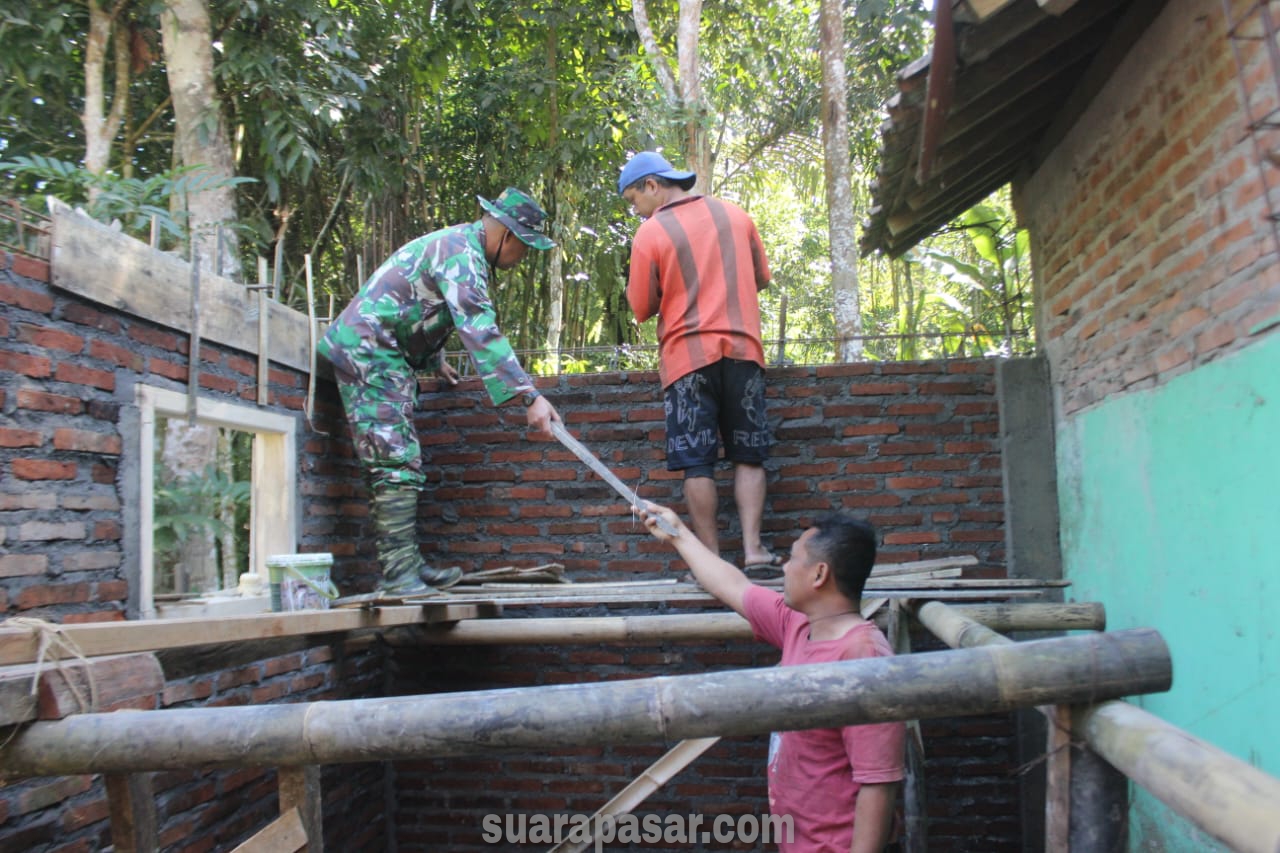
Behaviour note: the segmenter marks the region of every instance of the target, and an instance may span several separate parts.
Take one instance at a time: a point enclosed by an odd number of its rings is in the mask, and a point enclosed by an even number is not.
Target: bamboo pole
[[[15,777],[248,765],[289,766],[493,753],[514,750],[759,734],[779,729],[821,728],[943,716],[997,713],[1048,702],[1074,702],[1168,689],[1170,675],[1169,651],[1157,631],[1139,629],[981,648],[796,666],[583,684],[298,704],[87,714],[25,727],[0,749],[0,777]]]
[[[497,645],[535,643],[560,645],[602,643],[647,643],[668,641],[711,642],[734,640],[748,640],[753,637],[749,624],[736,613],[715,612],[711,613],[656,616],[510,618],[474,620],[427,626],[412,635],[430,644],[449,645]]]
[[[949,605],[951,609],[997,632],[1034,631],[1105,630],[1106,624],[1104,604],[1094,602],[1074,603],[1028,603],[958,604]]]
[[[428,643],[446,645],[492,645],[514,643],[570,644],[596,642],[710,641],[748,639],[753,636],[745,620],[732,612],[658,616],[592,617],[562,617],[470,620],[424,628],[420,634]],[[1106,626],[1102,604],[1015,603],[1011,604],[948,605],[954,612],[1002,631],[1101,630]]]
[[[1045,850],[1069,849],[1074,853],[1105,853],[1123,845],[1123,817],[1128,813],[1127,787],[1124,777],[1113,767],[1094,758],[1087,749],[1072,750],[1071,714],[1063,702],[1036,707],[1049,720],[1045,796]],[[926,602],[916,612],[919,620],[952,648],[998,647],[1012,645],[1013,641],[940,602]],[[1087,704],[1098,701],[1092,697]]]
[[[1101,758],[1201,830],[1241,853],[1278,853],[1280,849],[1280,780],[1125,701],[1107,701],[1075,709],[1072,730]],[[931,601],[917,609],[916,616],[943,641],[954,647],[1008,647],[1013,642],[967,621],[951,607]],[[1124,820],[1104,817],[1106,833],[1099,837],[1099,821],[1072,815],[1070,822],[1072,848],[1107,849],[1122,835]],[[1091,780],[1072,781],[1072,799],[1082,787],[1117,789],[1112,780],[1099,777],[1097,762],[1086,762],[1083,749],[1073,756],[1073,764],[1083,763]],[[1099,802],[1086,802],[1098,814],[1108,814]]]
[[[126,622],[58,624],[58,633],[74,644],[88,657],[279,637],[390,628],[436,622],[456,624],[426,626],[421,635],[430,643],[448,645],[495,645],[511,643],[570,644],[604,642],[641,643],[668,641],[720,641],[752,638],[748,624],[735,613],[721,612],[645,616],[476,619],[478,605],[455,605],[445,599],[439,604],[382,607],[375,610],[343,609],[260,614],[232,617],[152,619]],[[1075,605],[1021,603],[997,605],[952,605],[952,609],[982,621],[989,618],[1002,630],[1061,630],[1102,627],[1101,605]],[[40,633],[27,628],[0,627],[0,666],[36,661],[40,645]]]
[[[1241,853],[1278,853],[1280,843],[1280,780],[1130,703],[1110,701],[1078,712],[1075,728],[1100,756],[1165,804],[1210,835]]]

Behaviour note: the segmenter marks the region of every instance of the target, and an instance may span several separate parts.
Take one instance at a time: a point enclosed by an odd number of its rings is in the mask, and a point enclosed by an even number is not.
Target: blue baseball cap
[[[676,170],[671,163],[660,154],[654,151],[644,151],[636,154],[625,164],[621,171],[618,182],[618,191],[620,196],[628,186],[641,179],[653,175],[674,181],[687,191],[696,183],[696,173]]]

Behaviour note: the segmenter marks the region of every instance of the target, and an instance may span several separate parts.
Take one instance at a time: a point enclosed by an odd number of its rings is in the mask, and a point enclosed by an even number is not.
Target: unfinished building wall
[[[47,263],[3,255],[0,270],[0,600],[5,613],[57,622],[123,619],[131,601],[129,449],[126,421],[138,382],[185,388],[189,339],[160,318],[144,319],[52,286]],[[984,360],[794,368],[770,371],[770,404],[778,443],[771,461],[765,532],[781,554],[810,519],[833,508],[865,515],[880,528],[884,562],[973,554],[983,561],[977,574],[1003,575],[1003,512],[992,364]],[[476,379],[444,394],[425,381],[420,415],[432,483],[422,501],[420,533],[433,558],[473,569],[561,562],[573,581],[681,578],[686,570],[631,520],[627,507],[557,443],[525,440],[521,408],[492,409]],[[162,692],[138,699],[141,707],[194,707],[565,683],[773,664],[775,655],[757,644],[474,648],[417,646],[400,638],[392,648],[375,642],[272,641],[157,653],[166,675]],[[663,750],[659,744],[564,754],[327,767],[323,776],[326,845],[333,850],[400,850],[496,849],[480,839],[480,817],[510,811],[592,810]],[[1012,723],[1005,717],[926,722],[932,851],[1014,850],[1017,842]],[[300,422],[297,465],[298,549],[335,553],[334,577],[345,592],[367,589],[377,576],[366,499],[334,387],[319,382],[311,422]],[[563,376],[538,381],[574,431],[645,498],[678,505],[679,481],[663,467],[661,403],[655,373]],[[249,767],[237,771],[165,773],[153,776],[164,850],[224,850],[249,836],[275,814],[273,771]],[[0,849],[97,851],[110,843],[101,780],[79,777],[23,781],[0,790]],[[654,808],[672,813],[765,813],[762,740],[733,738],[716,747],[654,801]],[[204,396],[254,405],[254,363],[242,352],[206,341],[201,345],[200,382]],[[303,372],[272,365],[269,409],[299,419],[308,388]],[[725,555],[739,560],[738,533],[726,478],[722,480]],[[687,611],[677,604],[626,610],[555,608],[552,615]]]
[[[812,518],[839,509],[869,518],[882,533],[881,562],[894,562],[972,554],[983,560],[978,572],[1003,576],[1003,510],[992,361],[959,361],[798,367],[768,373],[770,417],[776,423],[764,527],[775,551],[783,555]],[[557,442],[523,440],[523,409],[493,409],[474,379],[437,397],[427,389],[422,422],[432,455],[422,531],[435,561],[475,569],[559,562],[573,581],[680,579],[688,569],[633,521],[626,504]],[[591,814],[674,744],[657,743],[398,763],[395,767],[397,845],[401,851],[488,851],[482,823],[488,815]],[[394,692],[407,694],[534,686],[774,665],[777,652],[757,643],[466,647],[419,647],[406,643],[394,648]],[[925,721],[930,850],[945,853],[1015,851],[1020,843],[1012,720],[1002,717]],[[662,404],[656,373],[574,375],[538,381],[576,435],[645,499],[680,506],[680,479],[664,470]],[[644,805],[644,814],[759,815],[769,812],[764,777],[766,738],[732,738],[721,741]],[[582,606],[536,610],[508,605],[506,615],[596,616],[690,611],[688,603],[641,607]],[[728,468],[720,470],[722,549],[725,558],[742,561]],[[745,849],[713,842],[688,849]]]
[[[189,339],[160,322],[139,318],[52,287],[50,265],[42,260],[0,253],[0,613],[61,624],[125,620],[138,573],[127,516],[134,485],[128,433],[134,388],[139,382],[183,390],[186,381]],[[219,706],[345,698],[376,694],[383,688],[382,656],[373,648],[299,638],[229,646],[207,646],[156,653],[166,676],[162,691],[131,696],[126,707],[145,709]],[[166,851],[230,850],[277,815],[274,773],[269,767],[229,771],[160,773],[153,776],[159,836]],[[18,781],[0,788],[0,850],[87,851],[106,849],[111,843],[103,782],[96,776]],[[380,850],[387,835],[382,764],[325,769],[326,830],[340,850],[348,840]],[[201,394],[212,399],[252,401],[255,393],[255,365],[245,355],[205,342],[201,349]],[[297,483],[304,517],[334,517],[351,478],[300,464]],[[306,385],[303,374],[273,366],[269,409],[294,417],[302,409]],[[301,547],[318,550],[303,530]]]
[[[882,563],[971,554],[1003,573],[1003,504],[993,361],[959,360],[774,369],[768,373],[770,417],[777,441],[768,464],[769,492],[763,527],[776,553],[783,554],[808,520],[826,511],[841,510],[866,516],[882,532]],[[592,581],[676,577],[665,548],[648,536],[622,500],[563,447],[550,439],[527,440],[523,407],[492,408],[477,379],[437,394],[434,379],[424,382],[420,419],[430,481],[420,508],[420,531],[432,560],[469,569],[561,562],[575,580]],[[675,506],[680,502],[680,476],[664,469],[662,401],[656,373],[606,373],[538,379],[538,385],[577,436],[644,499]],[[339,573],[351,587],[371,585],[375,566],[371,540],[349,526],[365,522],[363,507],[344,506],[345,520],[325,549],[341,554]],[[742,560],[729,468],[717,472],[722,500],[721,549],[726,558]],[[327,449],[339,465],[350,446],[331,441]],[[326,521],[313,518],[309,524],[317,533]]]
[[[1277,180],[1274,123],[1254,124],[1280,104],[1280,71],[1271,64],[1272,36],[1262,37],[1266,3],[1170,0],[1070,129],[1016,193],[1021,217],[1031,233],[1039,293],[1039,327],[1054,386],[1063,568],[1076,596],[1105,604],[1110,628],[1157,627],[1170,645],[1177,675],[1171,692],[1144,698],[1142,707],[1273,775],[1280,774],[1280,743],[1270,725],[1280,700],[1280,636],[1273,627],[1280,551],[1274,536],[1280,463],[1274,444],[1280,429],[1280,268],[1275,229]],[[1196,853],[1221,847],[1140,791],[1129,819],[1131,848]]]

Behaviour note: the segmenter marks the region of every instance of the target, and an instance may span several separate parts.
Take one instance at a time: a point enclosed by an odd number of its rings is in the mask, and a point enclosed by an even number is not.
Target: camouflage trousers
[[[355,453],[374,489],[387,486],[409,486],[420,490],[426,483],[421,448],[414,419],[418,390],[417,375],[400,354],[392,351],[379,351],[369,355],[360,366],[363,375],[358,377],[335,367],[335,377],[353,438]]]

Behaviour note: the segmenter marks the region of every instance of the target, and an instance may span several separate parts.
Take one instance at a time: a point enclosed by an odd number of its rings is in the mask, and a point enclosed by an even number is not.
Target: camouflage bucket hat
[[[543,233],[546,225],[547,214],[529,195],[513,187],[507,187],[494,202],[477,195],[482,208],[501,222],[519,239],[531,248],[545,250],[555,246],[554,241]]]

